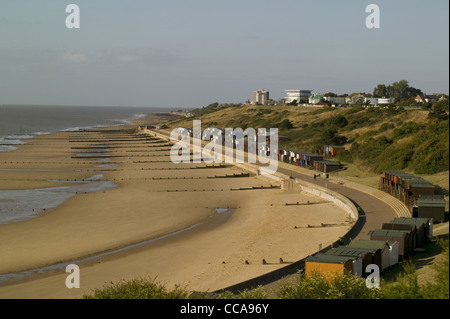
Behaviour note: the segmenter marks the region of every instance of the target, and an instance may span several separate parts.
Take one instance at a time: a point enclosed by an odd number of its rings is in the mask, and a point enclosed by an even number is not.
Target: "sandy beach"
[[[16,273],[65,262],[79,261],[81,273],[81,289],[69,289],[64,285],[67,275],[62,268],[0,283],[0,298],[78,298],[107,283],[139,277],[155,278],[169,286],[178,284],[190,290],[214,291],[260,275],[284,266],[280,258],[286,263],[297,261],[317,251],[320,245],[330,244],[346,233],[351,226],[345,211],[335,204],[304,193],[296,185],[292,191],[284,191],[277,182],[251,173],[234,165],[175,164],[170,161],[169,153],[170,147],[165,141],[148,135],[132,132],[133,126],[123,126],[80,132],[61,132],[35,137],[15,151],[0,153],[0,190],[35,190],[77,186],[91,183],[90,178],[115,185],[108,189],[95,192],[80,192],[54,208],[36,208],[35,218],[0,225],[0,275]],[[161,118],[151,116],[140,121],[148,124],[157,123]],[[148,243],[114,253],[117,249],[152,240]],[[106,252],[111,253],[85,262],[86,257],[99,255]],[[311,227],[322,223],[335,224],[335,227]]]

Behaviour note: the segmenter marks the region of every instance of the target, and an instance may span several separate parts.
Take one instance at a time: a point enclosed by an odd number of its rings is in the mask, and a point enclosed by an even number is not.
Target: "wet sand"
[[[82,193],[72,197],[59,206],[39,213],[36,218],[0,226],[0,275],[38,268],[63,262],[74,261],[188,229],[182,236],[174,236],[80,264],[81,274],[81,289],[69,289],[65,287],[66,274],[61,270],[42,275],[33,275],[20,282],[0,282],[0,298],[78,298],[107,283],[138,277],[156,278],[170,286],[179,284],[190,290],[211,291],[229,286],[284,266],[278,261],[294,262],[316,252],[319,246],[331,243],[347,232],[350,227],[346,213],[334,204],[300,192],[299,187],[288,193],[279,188],[276,182],[249,173],[236,166],[209,167],[205,164],[173,164],[168,155],[170,148],[164,141],[153,139],[149,136],[110,128],[86,132],[62,132],[34,138],[14,152],[0,153],[0,190],[37,189],[72,185],[93,176],[103,175],[104,180],[116,184],[116,188],[93,193]],[[208,224],[209,218],[216,213],[216,208],[229,208],[231,213],[224,220]],[[108,147],[109,160],[95,158],[99,146]],[[336,224],[336,227],[306,228],[321,223]],[[141,121],[149,124],[160,119],[149,118]],[[200,223],[205,227],[192,227]],[[285,205],[297,202],[301,205]],[[263,186],[267,189],[252,189]],[[241,188],[252,190],[234,190]]]

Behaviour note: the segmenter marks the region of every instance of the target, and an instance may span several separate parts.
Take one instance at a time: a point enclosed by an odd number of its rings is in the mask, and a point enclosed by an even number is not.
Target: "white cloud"
[[[172,62],[177,59],[175,56],[170,53],[163,50],[159,50],[150,48],[136,48],[132,49],[114,48],[108,48],[95,51],[85,51],[75,52],[73,51],[60,53],[61,59],[65,62],[76,64],[80,64],[85,63],[102,65],[105,64],[114,65],[151,64],[158,64],[168,62]]]
[[[84,53],[70,52],[66,52],[62,54],[62,59],[67,62],[78,63],[80,63],[87,62],[89,59],[88,55]]]

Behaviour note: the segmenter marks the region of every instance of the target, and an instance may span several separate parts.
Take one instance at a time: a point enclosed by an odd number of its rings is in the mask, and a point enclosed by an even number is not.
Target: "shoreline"
[[[18,273],[0,274],[0,287],[5,287],[34,280],[48,277],[57,274],[65,273],[65,267],[71,264],[76,264],[81,267],[86,266],[90,266],[96,263],[99,263],[118,258],[144,250],[152,247],[159,246],[194,235],[198,232],[212,229],[227,221],[229,217],[233,214],[234,210],[231,209],[224,212],[218,212],[216,208],[216,213],[212,214],[208,218],[186,228],[154,238],[127,245],[123,247],[117,247],[113,249],[97,253],[90,256],[84,256],[79,259],[70,261],[66,261],[56,264],[49,265],[34,269],[26,270]]]
[[[16,105],[6,104],[0,106],[0,110],[5,107],[5,113],[7,119],[9,115],[16,122],[12,114],[12,108],[17,108],[23,112],[38,112],[34,109],[42,108],[46,111],[58,112],[65,111],[71,112],[70,115],[62,115],[65,126],[61,124],[57,125],[49,125],[48,123],[36,126],[31,124],[30,119],[26,119],[16,124],[17,128],[6,124],[7,130],[3,130],[0,126],[0,153],[16,150],[33,138],[60,132],[77,132],[85,130],[92,130],[111,127],[116,127],[134,125],[135,122],[151,118],[155,115],[170,114],[170,112],[163,108],[153,107],[154,108],[145,107],[95,106],[91,107],[87,106],[68,106],[46,105]],[[80,114],[85,112],[78,109],[90,110],[94,109],[94,113],[85,118],[81,118]],[[98,122],[94,124],[95,120],[89,117],[99,116],[98,111],[102,111],[102,117],[97,119]],[[70,116],[80,117],[82,122],[68,120]],[[104,116],[103,111],[112,110],[113,116]],[[76,113],[73,112],[76,107]]]
[[[123,156],[118,159],[119,167],[105,172],[105,178],[120,185],[117,189],[99,193],[77,195],[59,207],[34,220],[18,224],[14,227],[1,226],[0,239],[4,240],[5,245],[11,245],[8,252],[0,248],[1,259],[9,262],[9,269],[18,269],[20,264],[52,264],[51,259],[78,260],[66,252],[74,249],[73,256],[91,255],[97,251],[106,251],[170,233],[190,226],[208,217],[213,209],[221,207],[235,208],[233,215],[223,224],[210,231],[199,232],[190,238],[178,241],[156,248],[143,247],[140,251],[127,254],[82,268],[82,280],[87,283],[83,291],[101,287],[105,282],[139,276],[156,276],[169,284],[185,284],[193,289],[206,291],[225,287],[285,266],[277,262],[280,257],[287,261],[294,261],[315,251],[320,244],[333,241],[346,231],[347,227],[337,227],[326,231],[308,230],[303,233],[294,229],[294,225],[325,221],[345,222],[345,212],[329,203],[322,201],[317,205],[305,206],[300,214],[294,207],[285,207],[283,203],[318,199],[302,194],[298,189],[290,194],[279,190],[260,190],[233,192],[225,190],[238,186],[246,187],[269,185],[266,180],[254,176],[242,178],[207,178],[216,175],[238,174],[243,171],[236,167],[213,168],[199,170],[189,169],[191,165],[184,165],[187,169],[168,170],[175,165],[163,157],[160,163],[139,163],[139,155],[161,154],[139,148],[151,146],[142,140],[125,142],[124,148],[113,149],[111,155]],[[83,292],[69,290],[60,284],[66,279],[66,274],[56,274],[51,276],[8,286],[0,286],[0,297],[11,298],[79,298]],[[39,228],[48,230],[47,235],[39,234]],[[261,265],[262,258],[267,258],[268,265]],[[92,169],[85,163],[82,171]],[[169,192],[184,189],[191,190],[187,192]],[[28,229],[28,238],[20,234]],[[250,260],[251,266],[245,265],[246,258]],[[7,235],[17,236],[13,242]],[[24,257],[25,253],[32,251],[33,255]]]

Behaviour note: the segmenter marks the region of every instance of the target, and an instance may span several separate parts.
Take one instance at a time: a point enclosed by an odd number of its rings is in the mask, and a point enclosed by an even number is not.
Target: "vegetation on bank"
[[[402,262],[403,270],[396,278],[395,282],[387,282],[382,280],[380,289],[367,289],[365,279],[352,276],[336,276],[331,279],[318,274],[310,276],[299,275],[293,279],[284,281],[280,286],[278,295],[280,299],[449,299],[449,243],[448,239],[439,242],[444,254],[442,261],[434,264],[435,276],[434,281],[419,285],[417,270],[411,261]],[[102,289],[95,290],[92,295],[85,295],[84,299],[265,299],[269,298],[269,293],[263,286],[250,290],[246,290],[238,294],[227,291],[219,293],[190,292],[183,288],[177,286],[170,290],[163,285],[153,280],[139,279],[140,280],[122,281],[116,284],[112,283]]]
[[[221,107],[213,104],[194,113],[194,118],[174,120],[167,124],[172,128],[180,126],[192,127],[192,119],[202,120],[202,127],[233,128],[279,128],[279,136],[287,136],[289,140],[280,144],[280,147],[314,152],[324,144],[345,146],[347,150],[338,156],[336,160],[354,165],[361,170],[377,174],[387,169],[402,170],[416,174],[433,174],[449,170],[449,131],[448,98],[439,102],[410,110],[400,106],[389,106],[384,108],[357,106],[349,108],[281,106],[237,106]]]
[[[344,162],[355,163],[359,166],[367,167],[371,172],[378,173],[388,169],[399,170],[407,170],[419,174],[433,174],[449,170],[449,119],[439,120],[432,118],[428,118],[424,121],[417,120],[393,121],[389,118],[394,115],[406,115],[407,111],[401,110],[384,110],[371,108],[364,111],[365,118],[361,122],[377,122],[378,126],[374,127],[361,134],[355,134],[347,151],[339,155],[338,159]],[[361,125],[359,121],[354,119],[362,114],[360,112],[349,116],[350,122],[349,127],[345,127],[340,131],[344,134]]]
[[[93,295],[84,295],[83,299],[186,299],[191,295],[184,289],[177,286],[171,290],[167,289],[164,285],[154,280],[142,279],[134,279],[129,281],[121,281],[117,283],[112,282],[108,285],[101,289],[94,290]]]

